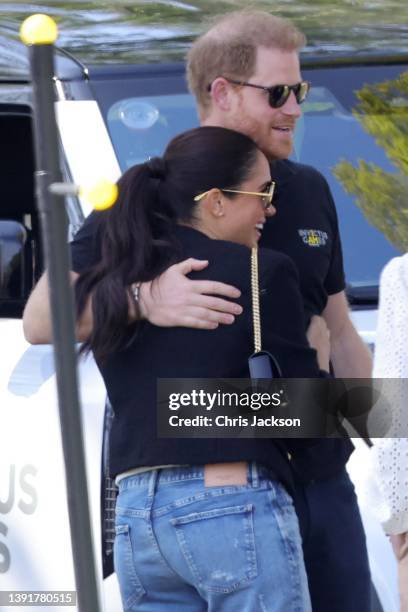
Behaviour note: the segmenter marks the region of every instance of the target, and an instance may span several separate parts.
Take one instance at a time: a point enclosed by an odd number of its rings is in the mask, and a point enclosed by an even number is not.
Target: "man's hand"
[[[331,361],[334,369],[334,373],[337,378],[371,378],[372,366],[372,356],[369,349],[365,344],[354,327],[350,318],[347,300],[344,290],[340,292],[329,296],[326,307],[322,314],[326,322],[330,332],[331,350]]]
[[[154,324],[162,327],[178,326],[202,329],[215,329],[220,324],[233,324],[236,315],[242,314],[242,306],[222,298],[237,299],[240,295],[240,291],[234,287],[220,282],[212,281],[197,281],[186,278],[187,274],[193,271],[199,271],[207,267],[209,261],[203,261],[190,258],[169,268],[153,281],[141,284],[139,302],[142,316]]]
[[[189,272],[203,270],[209,262],[189,259],[172,266],[154,281],[142,284],[140,288],[140,307],[142,317],[159,326],[180,326],[204,329],[215,329],[220,324],[231,324],[242,311],[242,306],[217,296],[235,299],[240,296],[240,291],[234,287],[215,281],[194,281],[185,277]],[[49,291],[47,273],[44,273],[34,289],[28,301],[24,312],[23,323],[26,340],[33,344],[52,343],[51,318],[49,304]],[[76,326],[76,338],[81,342],[87,339],[92,330],[93,323],[91,297]],[[77,273],[70,271],[70,277],[73,285],[78,277]],[[134,308],[130,303],[129,320],[134,319]]]
[[[325,321],[321,316],[313,315],[307,332],[307,336],[310,346],[317,351],[318,362],[320,369],[329,372],[330,346],[330,333]]]

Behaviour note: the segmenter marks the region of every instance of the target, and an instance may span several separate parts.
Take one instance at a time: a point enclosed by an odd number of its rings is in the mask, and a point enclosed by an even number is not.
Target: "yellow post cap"
[[[56,22],[50,17],[44,14],[34,14],[27,18],[22,24],[20,30],[20,39],[27,45],[48,44],[52,44],[58,39],[58,30]]]
[[[95,210],[104,210],[111,207],[116,202],[118,195],[118,188],[116,184],[104,179],[103,179],[92,185],[84,187],[80,187],[79,195],[88,201]]]

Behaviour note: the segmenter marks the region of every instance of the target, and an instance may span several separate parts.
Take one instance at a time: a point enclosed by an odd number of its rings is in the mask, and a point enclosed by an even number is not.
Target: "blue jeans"
[[[114,549],[114,562],[125,611],[155,612],[159,610],[229,612],[312,612],[303,559],[298,522],[291,499],[281,484],[271,479],[267,469],[251,463],[248,467],[248,484],[240,486],[205,487],[203,467],[183,467],[167,468],[127,477],[120,482],[116,508],[116,535]]]

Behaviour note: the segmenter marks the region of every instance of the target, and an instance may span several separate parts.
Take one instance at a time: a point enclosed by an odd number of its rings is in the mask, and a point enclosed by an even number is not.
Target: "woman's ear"
[[[207,215],[217,218],[221,217],[225,215],[224,198],[222,193],[219,189],[213,188],[215,189],[210,190],[204,200],[202,205]]]
[[[212,214],[216,217],[221,217],[225,216],[225,211],[223,199],[221,196],[220,198],[215,201],[212,208]]]

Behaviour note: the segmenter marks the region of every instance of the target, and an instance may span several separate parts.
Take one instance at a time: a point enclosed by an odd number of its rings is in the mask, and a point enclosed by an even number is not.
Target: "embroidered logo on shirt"
[[[304,243],[310,247],[317,247],[324,246],[328,239],[328,235],[325,231],[316,230],[308,229],[310,230],[303,229],[299,229],[298,232],[302,239]]]

